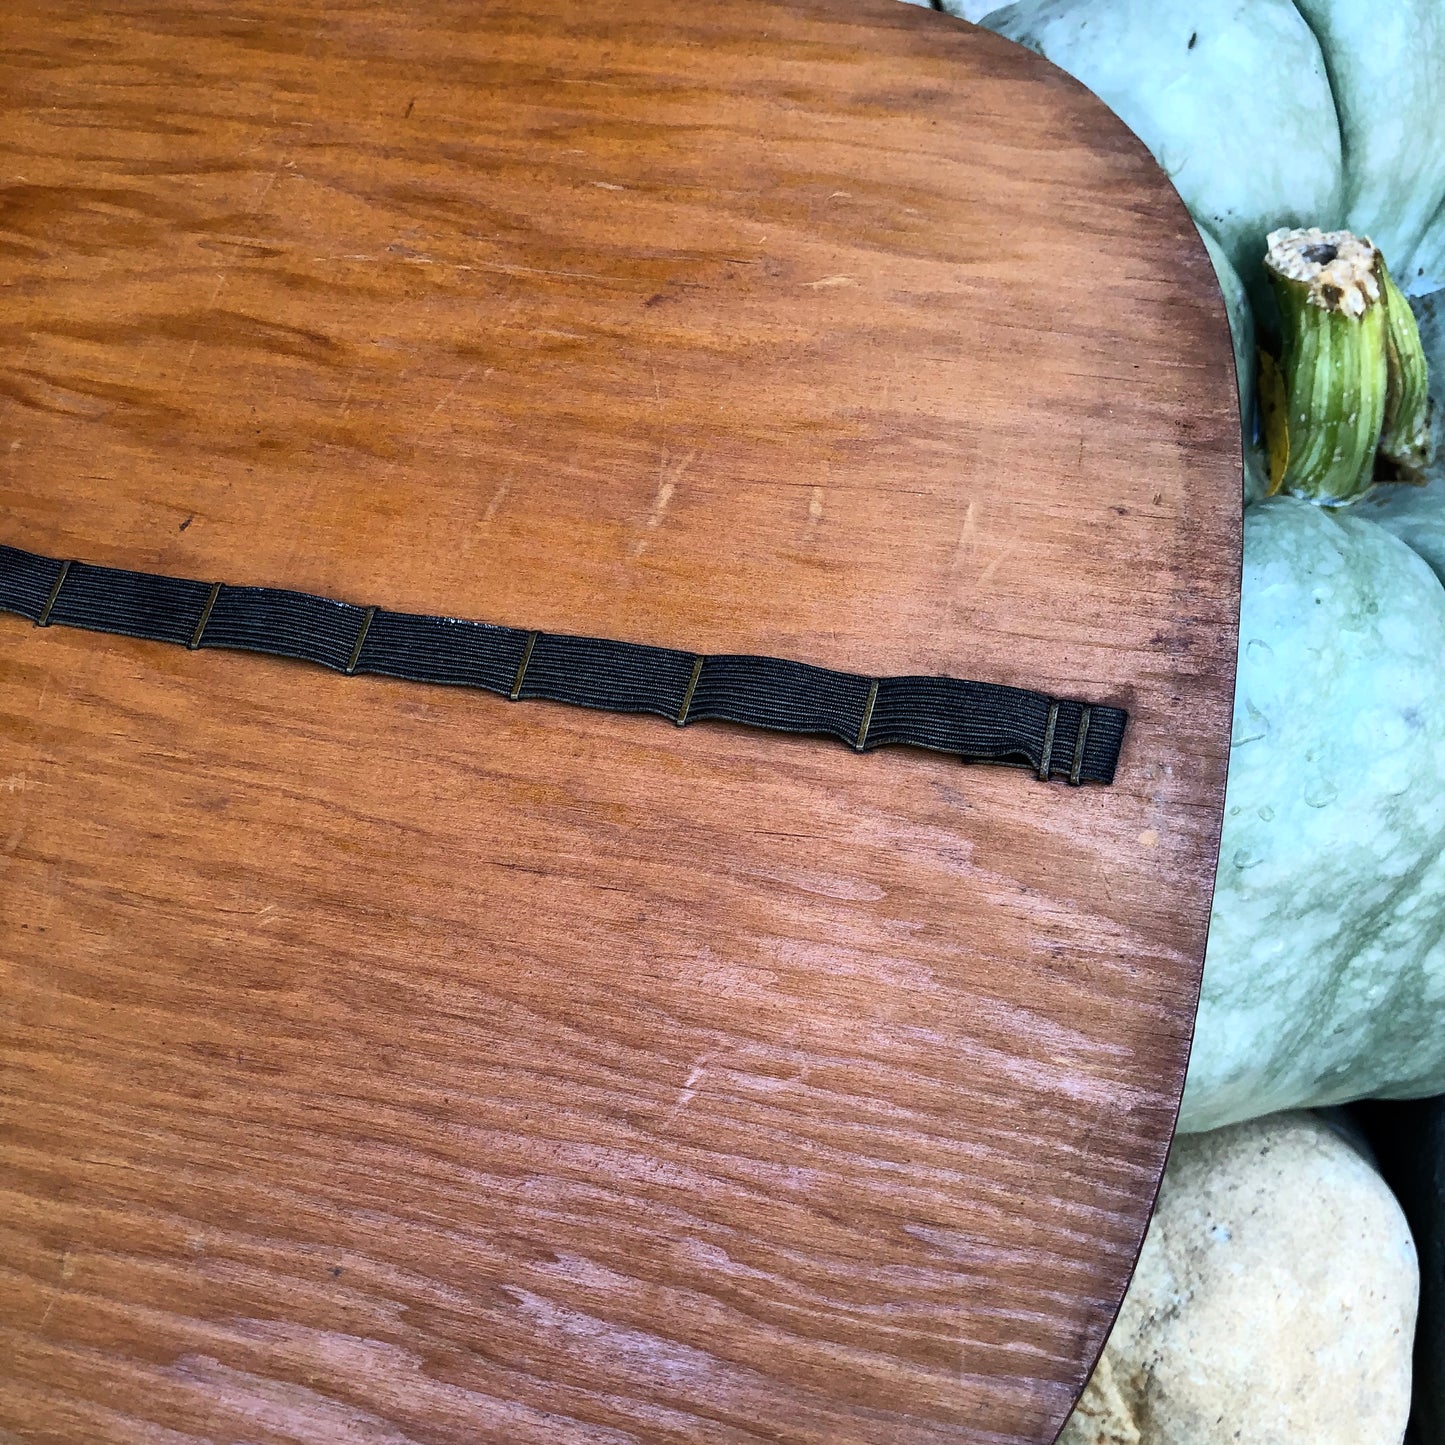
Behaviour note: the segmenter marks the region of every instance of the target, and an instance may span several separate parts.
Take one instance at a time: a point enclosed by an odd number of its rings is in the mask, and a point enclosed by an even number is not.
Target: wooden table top
[[[1228,332],[1207,256],[1163,174],[1100,102],[1035,56],[949,18],[885,0],[367,2],[16,0],[0,68],[0,542],[56,556],[705,651],[770,653],[863,673],[948,672],[1127,706],[1132,716],[1116,784],[1075,789],[904,748],[858,757],[832,742],[581,711],[0,619],[0,1438],[28,1442],[617,1442],[1049,1442],[1085,1380],[1126,1284],[1167,1152],[1191,1031],[1221,821],[1238,596],[1238,433]]]

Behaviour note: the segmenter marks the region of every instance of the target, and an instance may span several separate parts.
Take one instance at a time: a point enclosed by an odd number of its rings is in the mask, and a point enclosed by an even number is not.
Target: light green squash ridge
[[[1397,537],[1419,555],[1445,582],[1445,478],[1436,467],[1427,485],[1396,484],[1381,486],[1359,506],[1359,514]],[[1445,669],[1445,642],[1442,642],[1442,655],[1437,665]],[[1445,895],[1441,895],[1442,908],[1445,908]]]
[[[1140,137],[1173,182],[1197,222],[1218,238],[1258,306],[1265,299],[1261,265],[1267,232],[1283,226],[1338,226],[1343,219],[1344,199],[1340,133],[1324,59],[1313,33],[1290,0],[1109,0],[1023,0],[986,15],[985,26],[1032,48],[1087,85]]]
[[[1244,499],[1249,502],[1263,498],[1268,490],[1267,468],[1260,448],[1255,441],[1255,407],[1256,340],[1252,308],[1242,281],[1219,241],[1204,226],[1197,226],[1214,266],[1226,307],[1233,345],[1237,388],[1240,408]]]
[[[1445,275],[1439,274],[1439,245],[1431,234],[1445,196],[1445,3],[1433,0],[1296,0],[1299,10],[1319,40],[1340,125],[1344,171],[1345,225],[1370,237],[1383,252],[1397,280],[1408,294],[1424,293],[1445,286]]]
[[[1381,1093],[1421,1093],[1445,1087],[1445,913],[1440,904],[1445,875],[1445,586],[1406,545],[1366,518],[1279,496],[1247,508],[1239,664],[1225,823],[1199,1015],[1180,1128],[1199,1131],[1290,1106],[1326,1104]]]

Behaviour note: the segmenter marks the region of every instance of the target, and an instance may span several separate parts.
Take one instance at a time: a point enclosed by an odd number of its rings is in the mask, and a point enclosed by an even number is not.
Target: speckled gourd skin
[[[1385,253],[1398,284],[1411,295],[1445,288],[1445,6],[1438,0],[1032,0],[987,10],[980,23],[1043,54],[1088,86],[1135,131],[1173,181],[1198,224],[1217,237],[1257,302],[1267,306],[1259,272],[1265,233],[1282,226],[1313,225],[1368,234]]]
[[[1333,104],[1342,140],[1345,226],[1359,233],[1367,233],[1386,256],[1397,283],[1407,294],[1425,295],[1445,287],[1445,5],[1439,0],[1295,0],[1298,9],[1319,41],[1329,73]],[[1256,0],[1239,7],[1247,13]]]
[[[1430,565],[1437,575],[1445,580],[1445,480],[1438,465],[1432,469],[1432,479],[1427,487],[1408,486],[1379,488],[1359,506],[1359,514],[1385,529],[1404,542]],[[1445,658],[1438,664],[1445,669]]]
[[[1413,1097],[1445,1092],[1445,456],[1445,292],[1415,301],[1436,409],[1437,456],[1428,486],[1384,485],[1353,508],[1326,510],[1296,499],[1273,498],[1246,508],[1240,649],[1226,817],[1201,1001],[1180,1128],[1197,1131],[1287,1107],[1322,1105],[1365,1097]]]
[[[1247,509],[1240,650],[1226,815],[1199,1017],[1180,1127],[1197,1131],[1300,1104],[1319,1105],[1376,1094],[1445,1090],[1445,587],[1423,559],[1377,523],[1351,513],[1279,496]]]
[[[1430,365],[1435,461],[1429,472],[1431,479],[1427,486],[1380,486],[1359,505],[1358,512],[1388,530],[1421,554],[1445,583],[1445,290],[1416,300],[1412,304],[1420,330],[1421,341]],[[1442,92],[1445,92],[1445,73],[1442,73]]]
[[[1340,139],[1325,61],[1315,35],[1290,0],[1089,0],[1023,0],[988,14],[982,24],[1044,55],[1093,90],[1146,143],[1201,227],[1216,238],[1257,302],[1268,301],[1262,270],[1265,234],[1281,226],[1338,226],[1344,219],[1344,175]]]

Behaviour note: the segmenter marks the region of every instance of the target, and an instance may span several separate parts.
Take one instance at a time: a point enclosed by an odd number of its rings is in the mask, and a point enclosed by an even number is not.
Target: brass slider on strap
[[[865,749],[868,731],[870,726],[879,690],[879,680],[874,679],[871,683],[855,744],[855,750],[862,753]]]
[[[371,606],[366,611],[362,622],[345,671],[345,675],[354,675],[366,637],[378,610],[377,606]]]
[[[1092,709],[1086,705],[1081,708],[1080,721],[1068,780],[1070,785],[1077,786],[1081,784],[1086,743],[1090,726]]]
[[[72,561],[66,560],[61,563],[60,570],[58,574],[36,623],[37,626],[48,626],[51,612],[53,608],[72,565]]]
[[[217,581],[212,586],[194,631],[187,645],[189,650],[195,650],[199,648],[204,631],[209,620],[223,584]]]
[[[1059,703],[1055,700],[1050,703],[1040,758],[1040,763],[1037,775],[1040,781],[1050,781],[1051,758],[1059,711]]]
[[[513,701],[518,700],[528,666],[539,635],[538,631],[530,631],[527,637],[524,652],[514,678],[513,684],[509,694],[509,699]]]
[[[686,724],[688,714],[698,683],[705,660],[704,655],[698,655],[695,660],[683,700],[675,724],[680,727]]]

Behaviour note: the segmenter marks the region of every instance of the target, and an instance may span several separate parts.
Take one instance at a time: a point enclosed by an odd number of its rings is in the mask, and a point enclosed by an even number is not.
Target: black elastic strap
[[[681,726],[709,719],[789,732],[830,735],[861,752],[885,745],[910,745],[980,760],[1031,768],[1043,780],[1112,783],[1127,718],[1125,711],[1006,686],[936,676],[865,677],[778,658],[741,655],[706,655],[618,641],[528,631],[451,618],[397,613],[280,589],[211,583],[54,560],[0,544],[0,608],[46,626],[55,624],[200,648],[239,649],[313,662],[345,674],[370,673],[416,681],[481,688],[514,700],[541,699],[610,711],[652,713]]]

